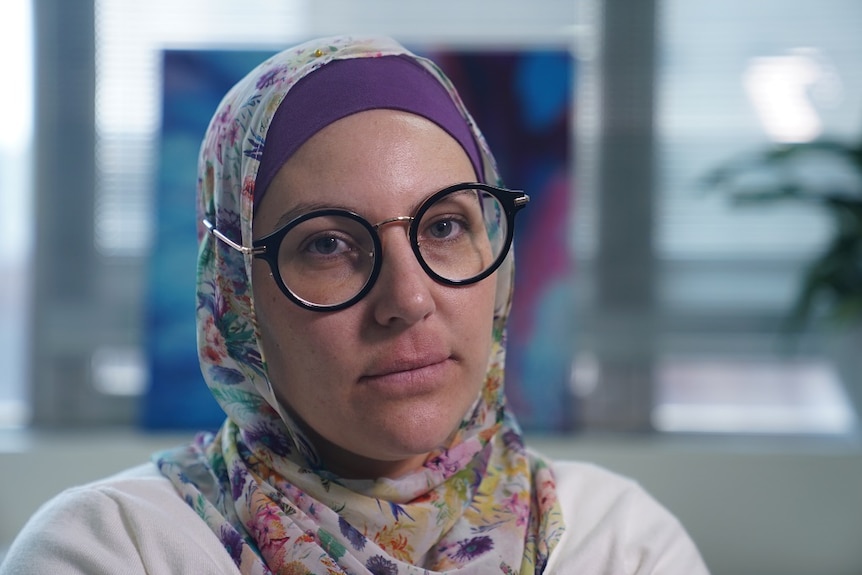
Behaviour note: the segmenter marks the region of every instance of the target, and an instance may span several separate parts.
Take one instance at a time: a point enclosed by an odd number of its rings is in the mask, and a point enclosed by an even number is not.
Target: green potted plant
[[[802,328],[821,315],[845,325],[858,325],[862,320],[862,143],[848,144],[833,140],[821,140],[805,143],[775,144],[757,152],[727,162],[710,171],[702,180],[706,188],[726,192],[731,201],[740,205],[759,205],[782,202],[794,202],[810,205],[829,214],[833,222],[833,234],[822,253],[811,262],[803,276],[797,298],[789,317],[793,328]]]
[[[812,142],[770,145],[760,150],[723,163],[704,176],[703,183],[707,189],[726,193],[733,203],[744,206],[791,202],[809,205],[828,214],[833,222],[832,234],[822,252],[809,263],[801,278],[797,297],[788,317],[788,325],[795,335],[808,326],[826,324],[837,337],[832,338],[836,365],[843,378],[857,412],[862,420],[862,142],[846,143],[833,139],[820,139]]]

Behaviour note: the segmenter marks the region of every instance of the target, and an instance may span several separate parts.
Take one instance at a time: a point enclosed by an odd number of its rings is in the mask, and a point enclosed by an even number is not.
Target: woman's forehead
[[[297,215],[322,207],[337,207],[350,210],[373,219],[379,214],[388,217],[413,213],[425,198],[437,191],[455,183],[475,181],[476,177],[470,159],[457,141],[431,121],[409,113],[390,110],[373,110],[359,113],[337,121],[314,135],[287,161],[273,180],[256,210],[256,223],[274,229]]]

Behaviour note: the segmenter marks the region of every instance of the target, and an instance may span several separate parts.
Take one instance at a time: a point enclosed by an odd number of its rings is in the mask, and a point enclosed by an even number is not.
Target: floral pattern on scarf
[[[503,388],[505,323],[511,299],[512,259],[499,271],[493,347],[483,389],[447,445],[431,453],[422,468],[397,479],[357,480],[339,478],[324,469],[311,442],[275,399],[260,346],[250,282],[252,258],[213,239],[199,223],[200,246],[197,275],[197,315],[199,358],[205,381],[229,417],[216,435],[202,434],[192,444],[153,456],[162,472],[217,535],[242,573],[398,575],[458,571],[465,573],[541,573],[564,528],[552,474],[545,462],[525,450],[517,423],[505,406]],[[207,130],[199,159],[199,221],[206,217],[235,242],[251,246],[254,184],[269,124],[284,95],[297,81],[333,59],[374,57],[409,53],[390,39],[338,37],[312,41],[275,55],[256,68],[225,96]],[[461,110],[481,149],[486,181],[498,182],[496,167],[485,142],[447,78],[431,61],[415,58],[441,82]]]

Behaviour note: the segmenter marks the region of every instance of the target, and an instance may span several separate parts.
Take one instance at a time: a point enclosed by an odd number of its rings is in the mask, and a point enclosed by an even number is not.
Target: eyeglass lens
[[[362,291],[374,273],[375,261],[381,255],[376,253],[373,227],[348,216],[327,214],[308,218],[291,228],[284,236],[278,250],[278,269],[285,286],[301,300],[323,306],[333,306],[348,301]],[[414,250],[431,271],[442,279],[454,282],[468,281],[482,274],[495,264],[505,247],[507,235],[507,219],[504,207],[495,196],[482,190],[459,189],[436,199],[432,204],[424,206],[411,224],[410,235]]]

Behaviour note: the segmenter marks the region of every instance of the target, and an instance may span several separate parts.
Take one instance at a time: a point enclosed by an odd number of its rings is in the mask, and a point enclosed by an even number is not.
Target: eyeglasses
[[[413,251],[424,272],[443,285],[458,286],[475,283],[489,276],[503,263],[512,243],[515,214],[529,202],[528,194],[476,183],[463,183],[448,187],[433,194],[424,201],[413,216],[395,216],[373,225],[355,212],[332,208],[320,209],[298,216],[279,229],[254,242],[251,248],[236,243],[225,236],[208,220],[202,220],[211,234],[234,249],[267,261],[279,288],[291,301],[304,308],[317,311],[335,311],[354,305],[371,290],[380,272],[383,252],[378,229],[388,224],[409,224],[408,236]]]

